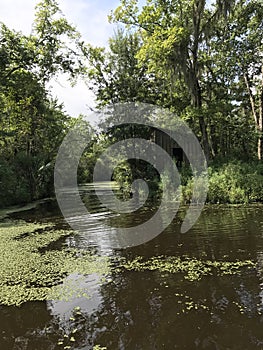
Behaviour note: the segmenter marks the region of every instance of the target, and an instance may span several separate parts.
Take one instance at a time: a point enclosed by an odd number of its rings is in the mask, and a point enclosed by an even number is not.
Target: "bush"
[[[209,187],[207,197],[207,203],[216,204],[246,204],[256,202],[263,202],[263,165],[258,162],[247,163],[239,161],[231,161],[220,164],[216,163],[210,165],[208,169],[209,183]],[[195,182],[196,194],[196,198],[193,198],[193,190],[194,182],[192,172],[190,166],[185,166],[180,170],[181,184],[181,198],[178,198],[178,195],[173,188],[165,194],[168,200],[176,201],[180,199],[181,203],[187,204],[191,202],[198,203],[200,194],[204,192],[202,180]],[[114,179],[120,184],[123,191],[129,194],[131,190],[130,185],[133,179],[132,170],[128,162],[116,168],[114,175]],[[168,174],[164,173],[160,180],[155,175],[149,183],[150,185],[150,197],[161,197],[164,186],[168,189],[170,180]]]
[[[208,168],[209,180],[209,187],[207,199],[207,203],[215,203],[219,204],[223,203],[238,204],[243,204],[255,202],[263,202],[263,164],[255,162],[251,163],[237,162],[232,161],[227,163],[212,165]],[[187,178],[183,174],[182,181],[182,202],[189,203],[192,198],[193,181],[192,177]]]
[[[39,157],[30,157],[20,152],[17,156],[8,160],[1,158],[0,161],[0,207],[6,207],[11,205],[28,203],[33,200],[50,196],[54,193],[53,177],[54,165],[52,162],[45,166],[40,166],[44,161]]]
[[[0,207],[4,207],[16,204],[30,202],[30,193],[26,179],[20,176],[19,171],[18,173],[16,167],[12,162],[11,164],[2,158],[0,161]]]

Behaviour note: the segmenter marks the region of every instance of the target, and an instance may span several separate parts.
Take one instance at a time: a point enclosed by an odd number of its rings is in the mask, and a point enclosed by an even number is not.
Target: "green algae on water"
[[[233,262],[227,261],[222,261],[200,260],[196,258],[185,257],[161,256],[156,256],[144,261],[142,257],[138,257],[131,261],[124,262],[122,266],[127,270],[140,271],[150,270],[151,271],[158,271],[162,273],[182,273],[185,279],[191,281],[195,281],[199,280],[204,276],[215,274],[220,276],[227,275],[236,275],[241,273],[242,268],[252,269],[256,267],[256,263],[250,260],[246,260],[242,261],[238,260]]]
[[[25,302],[30,301],[41,301],[54,299],[61,300],[67,300],[72,296],[76,296],[76,284],[63,283],[68,275],[75,274],[81,275],[92,274],[97,274],[102,276],[109,273],[109,269],[108,258],[96,256],[88,252],[70,248],[65,248],[61,250],[47,250],[41,253],[42,249],[48,247],[50,243],[54,242],[73,233],[66,230],[56,230],[50,225],[46,225],[16,221],[9,221],[0,224],[0,303],[6,305],[20,305]],[[82,293],[77,282],[77,296],[89,297],[87,291]]]
[[[102,284],[105,276],[110,274],[110,263],[109,258],[94,255],[89,252],[72,248],[65,248],[61,250],[48,250],[49,244],[74,233],[66,230],[56,230],[50,225],[12,221],[0,223],[0,303],[6,305],[20,305],[26,301],[65,300],[78,297],[89,297],[89,291],[81,288],[84,283],[84,276],[90,274],[96,274],[100,276]],[[212,275],[224,276],[240,274],[245,269],[255,269],[256,263],[250,260],[224,261],[201,260],[196,258],[167,256],[156,256],[144,261],[142,256],[130,261],[122,258],[117,261],[114,269],[115,273],[121,269],[136,271],[157,271],[162,274],[173,273],[181,273],[187,281],[197,281],[205,276]],[[75,275],[74,282],[68,277]],[[193,308],[193,304],[188,304],[188,308]]]

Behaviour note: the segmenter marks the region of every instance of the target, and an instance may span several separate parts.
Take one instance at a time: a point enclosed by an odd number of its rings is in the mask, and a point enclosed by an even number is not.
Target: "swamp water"
[[[124,214],[119,217],[102,207],[92,187],[86,186],[81,188],[82,197],[92,214],[88,236],[84,234],[74,235],[61,216],[55,201],[46,201],[34,208],[9,214],[0,223],[1,270],[0,301],[0,350],[27,349],[33,350],[70,349],[97,350],[102,349],[113,350],[232,349],[263,349],[263,206],[207,206],[195,226],[186,234],[179,233],[184,213],[179,212],[172,224],[156,238],[140,246],[124,249],[111,249],[107,244],[107,235],[94,220],[106,220],[126,226],[144,222],[154,213],[154,207],[150,206],[132,214]],[[107,186],[100,184],[99,188],[107,194]]]

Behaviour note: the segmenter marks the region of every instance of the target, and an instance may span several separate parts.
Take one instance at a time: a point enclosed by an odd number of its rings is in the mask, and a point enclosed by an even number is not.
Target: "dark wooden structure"
[[[153,141],[168,153],[175,161],[177,166],[181,167],[183,163],[188,163],[188,161],[183,150],[170,135],[168,131],[166,132],[159,129],[153,128],[152,138],[152,142]]]

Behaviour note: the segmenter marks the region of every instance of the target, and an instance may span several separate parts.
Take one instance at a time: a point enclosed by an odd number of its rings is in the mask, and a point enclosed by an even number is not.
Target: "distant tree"
[[[0,117],[0,161],[8,172],[13,173],[13,181],[6,179],[3,171],[0,175],[1,196],[6,198],[2,203],[10,203],[34,199],[47,193],[45,186],[52,181],[52,165],[58,148],[68,127],[70,119],[63,111],[63,106],[50,96],[47,85],[51,78],[62,72],[73,78],[81,71],[80,52],[76,52],[79,45],[79,34],[67,21],[60,12],[56,0],[43,0],[36,6],[36,16],[33,26],[32,34],[27,36],[9,29],[4,24],[0,25],[0,104],[1,108]],[[24,192],[18,189],[24,187]],[[4,185],[8,182],[8,186]]]

